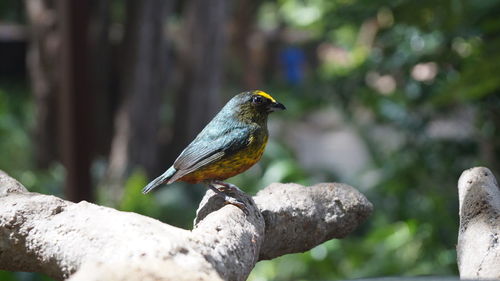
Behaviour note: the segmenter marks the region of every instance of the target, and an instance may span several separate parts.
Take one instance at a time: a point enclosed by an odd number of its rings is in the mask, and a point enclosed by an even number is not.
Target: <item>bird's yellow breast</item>
[[[212,163],[206,165],[180,178],[179,181],[182,181],[190,183],[197,183],[206,180],[216,179],[217,180],[223,180],[234,176],[245,171],[258,162],[263,154],[268,138],[267,133],[260,136],[258,135],[251,135],[248,142],[248,145],[244,148],[236,152],[226,156]]]

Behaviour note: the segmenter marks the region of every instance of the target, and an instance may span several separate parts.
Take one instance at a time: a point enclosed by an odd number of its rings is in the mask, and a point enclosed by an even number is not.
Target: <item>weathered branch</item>
[[[260,211],[264,217],[266,226],[263,244],[260,253],[259,259],[271,259],[286,254],[306,251],[332,238],[342,238],[354,230],[372,211],[372,204],[355,189],[344,184],[321,183],[310,187],[306,187],[296,184],[279,184],[275,183],[260,191],[254,198]]]
[[[482,167],[476,167],[463,172],[458,182],[460,226],[459,230],[457,248],[458,265],[461,278],[470,279],[481,279],[496,280],[500,279],[500,190],[493,174],[488,168]]]
[[[257,261],[261,259],[270,259],[284,254],[305,251],[329,239],[343,237],[356,228],[372,212],[372,205],[363,195],[351,187],[341,184],[322,184],[306,187],[295,184],[273,184],[259,192],[254,198],[239,192],[233,195],[247,204],[247,214],[233,205],[226,205],[211,191],[207,192],[199,207],[194,229],[190,231],[174,227],[156,220],[135,213],[123,212],[85,202],[76,204],[51,196],[27,192],[25,188],[12,178],[0,173],[0,269],[42,272],[57,279],[67,278],[71,276],[71,280],[142,280],[147,278],[157,280],[245,280]]]

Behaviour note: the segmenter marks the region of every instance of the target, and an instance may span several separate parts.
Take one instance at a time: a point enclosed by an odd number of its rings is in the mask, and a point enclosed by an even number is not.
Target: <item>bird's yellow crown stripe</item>
[[[262,91],[258,90],[254,92],[256,94],[264,97],[272,101],[272,102],[276,102],[276,100],[270,95]]]

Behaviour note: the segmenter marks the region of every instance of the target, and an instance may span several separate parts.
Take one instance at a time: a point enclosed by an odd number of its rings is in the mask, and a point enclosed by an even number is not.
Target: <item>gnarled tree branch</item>
[[[309,187],[305,187],[295,184],[273,184],[262,190],[253,198],[243,193],[237,192],[233,195],[247,205],[247,214],[234,206],[225,204],[211,190],[207,192],[199,207],[193,231],[184,230],[135,213],[123,212],[82,201],[76,204],[51,196],[28,192],[21,184],[4,174],[0,174],[0,269],[42,272],[56,279],[87,280],[195,280],[245,280],[257,261],[261,259],[271,259],[285,254],[305,251],[327,240],[346,236],[370,215],[373,206],[364,196],[353,188],[343,184],[324,183]]]

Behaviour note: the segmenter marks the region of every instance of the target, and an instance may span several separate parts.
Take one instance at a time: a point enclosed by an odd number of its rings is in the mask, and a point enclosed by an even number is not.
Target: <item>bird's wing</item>
[[[177,172],[168,182],[173,182],[185,175],[194,171],[208,164],[215,162],[225,156],[241,149],[248,145],[248,140],[250,135],[250,131],[248,128],[241,126],[236,127],[232,126],[229,128],[224,130],[220,130],[220,127],[213,130],[203,130],[196,138],[180,155],[176,160],[173,165]]]

